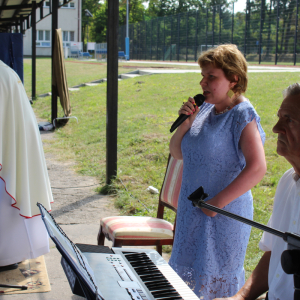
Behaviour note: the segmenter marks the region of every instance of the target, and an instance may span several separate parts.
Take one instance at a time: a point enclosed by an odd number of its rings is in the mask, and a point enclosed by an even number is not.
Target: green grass
[[[103,191],[108,189],[115,194],[115,204],[120,209],[122,214],[149,215],[155,216],[157,207],[158,197],[145,190],[150,185],[160,189],[164,174],[169,151],[168,147],[170,136],[169,129],[177,115],[178,108],[186,98],[200,92],[199,80],[200,74],[170,74],[146,76],[119,81],[118,118],[118,177],[110,187],[105,187],[106,133],[106,83],[101,84],[95,87],[84,87],[78,92],[71,93],[72,114],[78,118],[78,124],[72,119],[66,126],[55,131],[57,138],[46,142],[44,151],[53,151],[63,160],[70,159],[76,161],[78,172],[85,175],[96,176],[99,180],[99,189]],[[298,81],[300,77],[297,73],[249,73],[249,88],[246,94],[260,115],[262,125],[266,133],[265,151],[268,169],[266,175],[260,183],[252,189],[254,200],[254,220],[266,224],[271,214],[274,195],[278,181],[285,171],[290,167],[286,160],[276,154],[276,135],[272,133],[272,128],[277,120],[276,113],[282,101],[282,90],[292,83]],[[261,230],[253,229],[247,251],[245,265],[247,277],[256,265],[262,253],[257,247],[262,234]],[[37,116],[50,120],[50,96],[36,100],[33,106]],[[172,221],[175,214],[168,212],[167,218]]]

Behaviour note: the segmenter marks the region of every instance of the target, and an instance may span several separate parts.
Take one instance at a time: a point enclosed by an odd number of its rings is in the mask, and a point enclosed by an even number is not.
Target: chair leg
[[[157,251],[162,257],[162,246],[160,245],[161,246],[156,246]]]
[[[97,242],[98,240],[98,245],[104,245],[105,237],[105,236],[102,230],[102,226],[101,225],[98,233]]]
[[[122,241],[118,240],[114,240],[113,243],[113,245],[111,246],[116,247],[122,247]]]

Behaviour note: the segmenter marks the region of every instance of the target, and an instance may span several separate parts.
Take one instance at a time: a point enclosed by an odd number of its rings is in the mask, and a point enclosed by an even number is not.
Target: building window
[[[70,46],[70,42],[74,42],[75,38],[75,32],[73,31],[63,31],[62,34],[63,43],[63,47],[68,47]]]
[[[44,1],[43,6],[46,7],[50,7],[50,1]]]
[[[75,8],[75,3],[74,2],[70,2],[62,6],[62,8]],[[64,2],[60,2],[60,5],[64,4],[62,3]]]
[[[70,31],[70,41],[74,42],[74,31]]]
[[[37,36],[36,45],[38,47],[49,47],[51,46],[50,37],[50,30],[37,30],[37,33],[36,38]]]
[[[50,30],[46,30],[45,33],[45,39],[46,41],[50,41]]]
[[[68,38],[69,32],[67,31],[63,31],[63,41],[65,42],[69,40]]]

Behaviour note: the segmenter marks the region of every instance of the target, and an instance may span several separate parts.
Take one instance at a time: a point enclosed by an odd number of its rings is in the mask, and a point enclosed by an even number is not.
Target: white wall
[[[64,40],[64,30],[65,32],[65,37],[69,41],[63,41],[64,46],[68,46],[72,38],[74,42],[81,42],[81,0],[74,0],[69,3],[67,8],[61,7],[58,11],[58,28],[61,28]],[[51,56],[51,15],[42,20],[36,24],[37,36],[37,40],[36,53],[37,56]],[[30,27],[25,33],[23,39],[23,55],[31,55],[32,51],[31,46],[31,42],[32,30]],[[48,7],[43,7],[44,15],[46,15],[50,12]],[[37,9],[36,14],[37,20],[39,20],[39,9]],[[70,7],[70,3],[74,3],[74,7]],[[39,31],[43,32],[40,35]],[[41,35],[43,36],[41,41]],[[45,47],[41,45],[46,45]]]

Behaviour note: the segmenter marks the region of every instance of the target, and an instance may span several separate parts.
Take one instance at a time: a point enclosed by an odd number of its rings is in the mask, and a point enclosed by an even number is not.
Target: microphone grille
[[[198,107],[200,107],[203,103],[205,100],[205,96],[201,94],[198,94],[194,96],[194,99]]]

